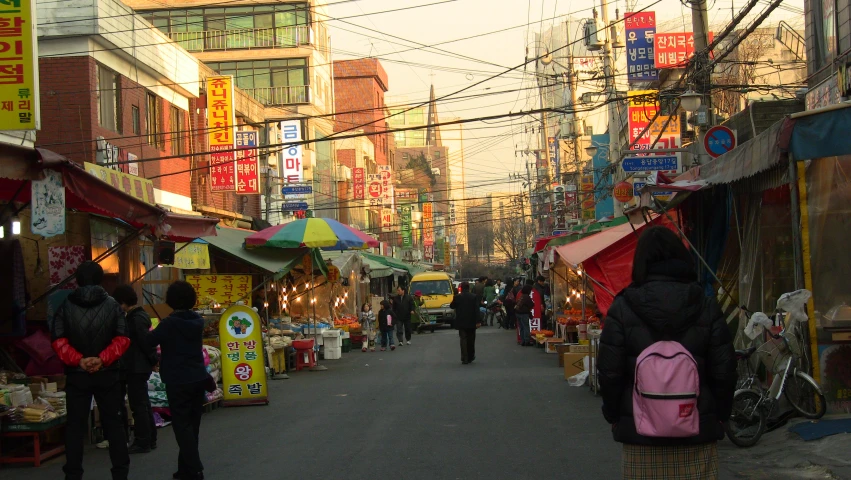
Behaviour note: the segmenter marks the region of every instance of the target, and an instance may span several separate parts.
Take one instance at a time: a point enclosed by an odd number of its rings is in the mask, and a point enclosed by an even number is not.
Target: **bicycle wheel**
[[[811,419],[818,419],[825,415],[826,411],[826,402],[825,397],[816,383],[810,376],[803,372],[795,370],[786,380],[784,394],[789,401],[793,408],[806,418]]]
[[[758,442],[766,427],[766,416],[761,407],[762,396],[757,392],[752,390],[743,390],[736,393],[733,400],[733,409],[729,421],[724,424],[724,429],[731,442],[740,447],[751,447]]]

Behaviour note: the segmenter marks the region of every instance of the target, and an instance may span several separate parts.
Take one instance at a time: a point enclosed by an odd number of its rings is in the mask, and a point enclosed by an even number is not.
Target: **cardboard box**
[[[569,349],[571,345],[567,344],[556,345],[557,354],[558,358],[558,363],[559,367],[564,367],[564,354],[569,353]]]
[[[584,364],[584,358],[588,355],[583,353],[563,353],[564,365],[564,375],[566,380],[575,375],[584,371],[585,371]]]
[[[571,345],[569,351],[569,353],[581,353],[586,354],[590,353],[590,345]]]
[[[557,338],[546,338],[545,341],[545,353],[557,353],[557,346],[563,343],[563,339]]]

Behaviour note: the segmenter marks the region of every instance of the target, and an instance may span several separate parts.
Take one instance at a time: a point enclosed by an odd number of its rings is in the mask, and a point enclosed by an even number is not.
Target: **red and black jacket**
[[[125,316],[118,303],[100,286],[86,286],[78,288],[70,294],[57,311],[51,326],[52,344],[59,357],[66,366],[66,372],[71,373],[85,371],[79,367],[80,359],[90,357],[99,357],[103,363],[103,369],[117,369],[119,365],[118,361],[130,345],[125,322]]]

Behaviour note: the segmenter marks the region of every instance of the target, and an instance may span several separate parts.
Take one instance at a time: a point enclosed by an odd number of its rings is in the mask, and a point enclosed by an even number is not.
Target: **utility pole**
[[[581,124],[576,110],[578,102],[577,96],[578,74],[574,69],[574,62],[573,49],[570,38],[570,16],[568,19],[565,23],[566,44],[568,51],[568,63],[567,67],[568,79],[568,83],[570,91],[571,101],[570,105],[572,112],[572,125],[574,156],[574,163],[578,169],[581,156],[580,149]]]
[[[695,67],[694,79],[695,83],[694,87],[695,91],[703,96],[702,105],[704,105],[707,121],[711,126],[712,122],[711,108],[710,81],[711,72],[706,70],[709,63],[708,40],[708,16],[706,0],[691,0],[695,55],[693,59]],[[695,153],[695,160],[697,164],[701,163],[703,144],[706,129],[697,126],[697,138],[694,143]],[[699,111],[694,115],[700,115]]]
[[[541,112],[542,127],[541,138],[541,147],[543,150],[546,163],[545,171],[548,173],[551,166],[551,161],[548,137],[549,131],[548,120],[548,116],[547,112]],[[543,198],[542,192],[546,191],[549,181],[548,174],[542,179],[538,173],[536,189],[539,191],[539,213],[543,208],[544,203],[540,199]],[[540,76],[539,78],[539,96],[542,109],[547,108],[544,102],[543,89],[540,84]],[[543,214],[538,219],[538,225],[536,234],[541,233],[544,229],[544,225]],[[536,173],[542,170],[536,164]]]
[[[603,52],[605,83],[605,90],[607,101],[609,144],[609,161],[614,158],[617,158],[615,149],[619,149],[619,140],[620,130],[618,127],[618,116],[616,100],[615,73],[611,33],[611,26],[609,22],[608,4],[607,0],[601,0],[601,8],[602,22],[604,26],[604,43]]]

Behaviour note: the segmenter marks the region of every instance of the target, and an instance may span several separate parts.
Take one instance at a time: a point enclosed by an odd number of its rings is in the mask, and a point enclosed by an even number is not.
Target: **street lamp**
[[[596,145],[592,143],[589,147],[585,147],[586,154],[590,157],[594,157],[596,154],[598,149],[597,145]]]
[[[700,107],[702,103],[702,95],[691,90],[686,91],[686,92],[679,96],[681,107],[686,111],[690,113],[697,111]]]

